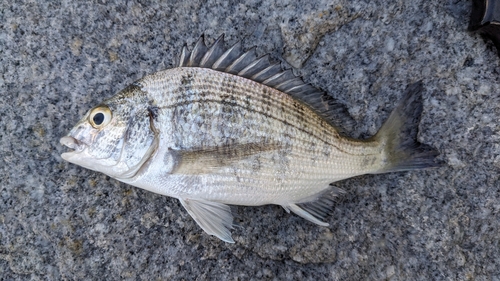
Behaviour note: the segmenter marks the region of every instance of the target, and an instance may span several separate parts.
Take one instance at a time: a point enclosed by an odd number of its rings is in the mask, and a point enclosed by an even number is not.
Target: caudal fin
[[[439,153],[431,147],[417,141],[418,128],[423,107],[421,93],[423,88],[422,81],[409,85],[404,96],[374,138],[385,146],[386,164],[381,172],[401,171],[419,169],[439,166],[441,164],[435,160]]]

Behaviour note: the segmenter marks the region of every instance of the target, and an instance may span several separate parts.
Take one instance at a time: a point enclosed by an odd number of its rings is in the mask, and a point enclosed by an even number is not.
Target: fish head
[[[144,101],[144,93],[138,87],[130,86],[113,97],[90,109],[68,134],[60,139],[60,143],[72,150],[60,155],[64,160],[95,171],[101,172],[111,177],[119,179],[126,179],[134,176],[154,153],[158,144],[158,139],[152,123],[153,116],[148,103]]]

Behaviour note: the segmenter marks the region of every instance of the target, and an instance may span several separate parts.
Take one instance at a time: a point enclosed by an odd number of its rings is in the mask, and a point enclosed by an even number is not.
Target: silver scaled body
[[[375,136],[366,140],[357,140],[343,136],[337,124],[348,123],[350,117],[343,114],[342,108],[332,98],[294,76],[290,70],[282,71],[280,64],[271,64],[266,56],[258,58],[251,51],[241,52],[238,44],[226,50],[221,37],[208,49],[200,38],[192,52],[183,49],[178,67],[159,72],[146,76],[90,110],[60,142],[74,151],[61,154],[65,160],[108,175],[123,182],[160,194],[178,198],[195,221],[208,233],[228,242],[233,242],[231,237],[232,217],[228,204],[253,206],[268,204],[277,204],[317,224],[328,225],[325,220],[339,191],[329,186],[333,182],[363,174],[417,169],[436,166],[434,159],[438,152],[416,141],[421,111],[421,82],[411,85],[386,122]]]

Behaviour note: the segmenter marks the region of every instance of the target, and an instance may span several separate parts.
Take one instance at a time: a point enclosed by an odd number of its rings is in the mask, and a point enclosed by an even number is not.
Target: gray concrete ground
[[[130,2],[97,0],[92,2],[64,1],[1,1],[0,9],[0,280],[203,280],[207,279],[228,280],[500,280],[500,124],[500,60],[492,44],[466,31],[471,3],[465,0],[443,1],[322,0],[312,4],[308,1],[246,1],[236,4],[213,0],[204,1]],[[59,156],[65,149],[57,142],[87,110],[140,77],[172,66],[184,43],[191,47],[203,32],[210,43],[224,32],[229,45],[241,39],[246,47],[256,46],[259,54],[271,53],[273,57],[296,67],[297,74],[341,100],[359,124],[352,135],[369,136],[376,132],[408,84],[421,79],[425,82],[424,109],[419,140],[439,149],[445,166],[432,170],[361,176],[335,184],[349,192],[338,203],[330,219],[330,227],[317,226],[274,206],[232,208],[239,226],[232,232],[236,244],[227,244],[203,233],[177,200],[138,189],[64,161]]]

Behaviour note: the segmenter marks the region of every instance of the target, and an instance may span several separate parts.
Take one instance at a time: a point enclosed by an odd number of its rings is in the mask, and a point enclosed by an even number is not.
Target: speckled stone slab
[[[483,43],[479,35],[467,31],[471,1],[391,1],[373,0],[267,1],[141,1],[66,1],[36,1],[1,1],[0,9],[0,279],[11,280],[383,280],[500,280],[500,61],[491,42]],[[229,45],[241,39],[244,47],[256,46],[259,54],[271,53],[272,57],[296,68],[296,74],[342,101],[358,124],[351,135],[365,137],[375,134],[409,83],[423,79],[426,88],[419,140],[439,149],[445,166],[433,170],[362,176],[335,183],[346,192],[329,219],[330,227],[320,227],[286,212],[279,206],[233,207],[238,226],[233,232],[234,244],[227,244],[204,233],[176,200],[125,185],[98,173],[64,162],[59,155],[66,149],[57,142],[89,108],[143,76],[172,66],[184,43],[192,47],[202,33],[210,44],[223,32]]]

